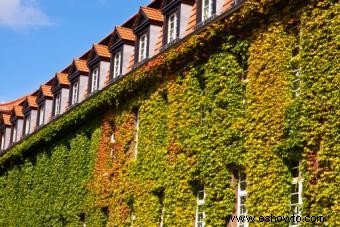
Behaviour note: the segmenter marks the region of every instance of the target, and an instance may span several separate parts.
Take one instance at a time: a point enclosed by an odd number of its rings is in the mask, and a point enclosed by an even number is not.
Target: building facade
[[[61,226],[196,226],[340,226],[339,175],[340,161],[338,117],[339,107],[337,32],[339,25],[339,3],[329,0],[320,2],[235,0],[154,0],[121,25],[114,27],[113,32],[92,47],[31,94],[0,106],[0,226],[38,226],[42,225]]]

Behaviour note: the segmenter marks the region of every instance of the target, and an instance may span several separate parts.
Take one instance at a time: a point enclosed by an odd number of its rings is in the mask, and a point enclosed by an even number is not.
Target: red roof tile
[[[146,7],[141,7],[141,11],[151,20],[163,22],[163,16],[161,11],[157,9]]]
[[[7,114],[2,114],[4,124],[9,126],[10,124],[11,126],[11,115]]]
[[[14,112],[15,116],[20,117],[24,117],[23,110],[23,106],[15,106],[13,110],[14,110]]]
[[[75,59],[74,62],[74,64],[76,68],[78,71],[88,73],[89,71],[89,69],[87,65],[87,61],[85,60],[79,59]]]
[[[57,79],[59,84],[64,85],[70,85],[69,79],[68,78],[68,74],[64,73],[57,73],[56,76]]]
[[[22,97],[17,99],[13,101],[1,104],[0,105],[0,112],[7,112],[12,110],[14,106],[16,106],[20,103],[25,99],[25,96]]]
[[[49,97],[53,97],[52,91],[52,87],[49,85],[41,85],[40,89],[44,96]]]
[[[123,40],[135,41],[136,39],[132,29],[118,26],[116,27],[116,31]]]
[[[110,53],[108,47],[108,46],[98,44],[94,44],[94,46],[93,47],[96,52],[98,56],[108,58],[110,58]]]
[[[27,100],[29,106],[32,107],[38,107],[37,103],[37,99],[36,96],[27,96],[26,100]]]

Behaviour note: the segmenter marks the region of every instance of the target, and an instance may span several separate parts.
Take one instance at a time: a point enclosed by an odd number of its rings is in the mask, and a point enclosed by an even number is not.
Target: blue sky
[[[101,40],[113,30],[115,25],[120,25],[137,12],[140,6],[148,4],[151,0],[0,0],[0,41],[1,45],[0,64],[0,103],[12,100],[34,91],[42,84],[52,78],[56,72],[61,70],[71,63],[73,58],[78,57],[84,53],[90,48],[92,44]]]

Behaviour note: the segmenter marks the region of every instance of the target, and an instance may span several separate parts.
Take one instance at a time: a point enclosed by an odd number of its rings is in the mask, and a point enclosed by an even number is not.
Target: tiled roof
[[[27,100],[29,106],[32,107],[38,107],[37,102],[36,96],[27,96],[26,100]]]
[[[85,60],[79,59],[75,59],[74,62],[74,64],[77,70],[81,72],[85,72],[88,73],[89,71],[89,69],[87,65],[87,61]]]
[[[70,85],[69,79],[68,78],[68,74],[64,73],[57,73],[56,77],[58,81],[59,84],[64,85]]]
[[[44,96],[49,97],[53,97],[52,91],[52,87],[49,85],[41,85],[41,89],[40,87],[42,93],[43,93]]]
[[[162,12],[160,10],[147,7],[141,7],[141,11],[151,20],[163,22],[164,19],[163,18]]]
[[[11,125],[11,115],[7,114],[2,114],[4,123],[6,125]]]
[[[110,58],[110,54],[109,50],[107,46],[98,44],[94,44],[94,47],[93,45],[95,52],[96,50],[97,55],[101,57]]]
[[[23,110],[23,106],[15,106],[14,108],[14,112],[15,116],[20,117],[24,117]]]
[[[20,103],[25,99],[25,96],[24,96],[20,98],[11,102],[0,104],[0,112],[7,112],[12,110],[14,106],[16,106]]]
[[[116,30],[117,32],[121,38],[122,39],[124,40],[135,41],[136,39],[132,29],[118,26],[117,25]]]

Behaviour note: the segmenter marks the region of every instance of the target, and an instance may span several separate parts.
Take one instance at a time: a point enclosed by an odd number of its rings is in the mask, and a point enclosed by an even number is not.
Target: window
[[[45,106],[43,105],[41,105],[39,111],[39,123],[38,121],[39,126],[40,126],[44,124],[45,110]]]
[[[57,93],[55,97],[54,110],[54,116],[56,116],[60,114],[61,106],[61,95],[59,92],[58,95]]]
[[[78,103],[78,99],[79,87],[79,82],[77,81],[78,82],[74,82],[72,86],[72,94],[71,101],[71,105],[73,105],[77,103]]]
[[[237,207],[238,217],[239,217],[243,216],[244,218],[247,214],[247,211],[245,206],[246,196],[247,198],[246,185],[246,176],[244,172],[240,172],[239,174],[238,193]],[[249,224],[245,221],[243,222],[238,222],[237,225],[239,227],[247,227],[248,225]]]
[[[168,23],[168,38],[167,42],[169,43],[177,38],[177,14],[176,12],[174,13],[169,16]]]
[[[99,73],[99,72],[98,68],[96,68],[92,71],[91,86],[91,93],[97,91],[98,89]]]
[[[290,202],[292,213],[293,215],[298,216],[296,215],[301,215],[302,197],[302,191],[303,183],[299,169],[299,165],[292,168],[292,184],[290,198]],[[292,222],[291,221],[290,226],[299,226],[299,223],[297,222]]]
[[[147,58],[147,45],[148,47],[147,42],[148,42],[147,38],[147,34],[144,34],[140,36],[139,45],[139,51],[138,60],[139,62]]]
[[[121,53],[120,51],[118,52],[114,55],[114,63],[113,78],[114,78],[118,77],[121,73]]]
[[[204,21],[211,17],[212,15],[213,17],[213,0],[202,0],[202,21]]]
[[[28,135],[30,132],[30,115],[27,115],[25,119],[25,126],[24,135]]]
[[[5,135],[3,132],[1,136],[1,142],[0,140],[1,146],[1,150],[4,150],[5,148]]]
[[[196,214],[195,223],[195,227],[205,227],[205,220],[204,222],[205,217],[205,213],[204,209],[205,201],[206,194],[205,193],[204,187],[202,187],[198,190],[197,195],[197,203]]]
[[[17,124],[14,124],[12,130],[12,143],[18,142],[17,141]]]
[[[298,68],[293,70],[294,76],[294,80],[292,82],[293,88],[292,92],[293,90],[293,95],[294,97],[298,97],[300,94],[300,89],[301,91],[300,84],[301,78],[300,76],[301,68]]]

